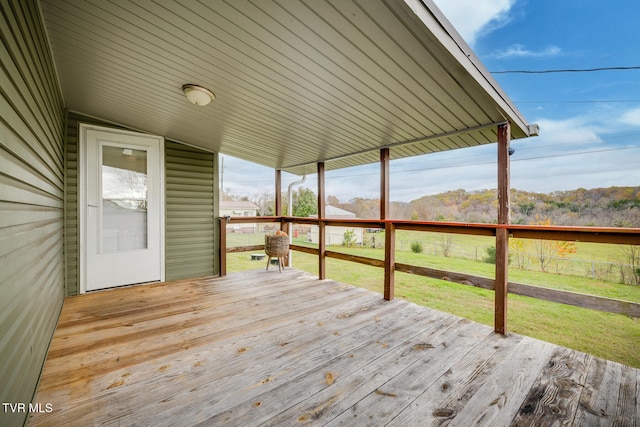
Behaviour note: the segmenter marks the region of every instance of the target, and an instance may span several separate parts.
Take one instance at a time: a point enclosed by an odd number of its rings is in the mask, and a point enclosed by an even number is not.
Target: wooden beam
[[[292,224],[283,222],[282,219],[282,171],[278,169],[275,172],[275,216],[279,217],[280,225],[280,230],[284,231],[290,235],[292,231]],[[291,266],[290,260],[290,256],[286,256],[284,262],[284,266]],[[291,203],[290,199],[287,203]]]
[[[498,228],[496,231],[496,259],[495,282],[495,311],[494,326],[495,332],[504,335],[507,333],[507,306],[508,284],[508,257],[509,233],[506,228]],[[510,133],[510,125],[507,123],[498,126],[498,220],[499,224],[510,224],[510,206],[509,155]]]
[[[388,219],[390,215],[390,203],[389,170],[390,152],[389,148],[383,148],[380,152],[380,220]]]
[[[510,127],[508,123],[503,125],[498,126],[498,224],[510,224],[510,163],[509,159],[510,135]]]
[[[281,182],[282,170],[276,170],[275,173],[275,216],[282,216],[282,180]]]
[[[326,279],[326,245],[325,226],[324,219],[326,215],[325,202],[326,199],[325,194],[325,167],[324,162],[318,162],[317,167],[318,175],[317,179],[318,191],[318,202],[319,234],[319,271],[318,275],[320,280]]]
[[[326,256],[330,258],[338,259],[350,262],[353,262],[361,264],[380,268],[384,268],[384,261],[382,260],[365,257],[328,250],[326,252]]]
[[[223,173],[220,162],[222,162],[220,153],[212,153],[213,157],[213,165],[214,169],[213,180],[214,197],[213,198],[213,218],[220,217],[220,202],[223,196],[224,191],[223,190],[222,175]],[[220,223],[216,224],[213,220],[214,229],[213,232],[213,242],[212,242],[214,258],[213,267],[213,275],[217,276],[221,274],[220,267],[220,258],[219,254],[221,253],[220,246]]]
[[[385,223],[385,247],[384,270],[384,299],[389,301],[394,298],[395,272],[395,226],[393,222],[389,221]]]
[[[293,250],[318,256],[319,255],[319,251],[317,248],[313,248],[294,244],[293,244],[289,247]]]
[[[226,229],[227,225],[225,217],[219,217],[219,233],[220,239],[218,259],[219,259],[220,273],[221,278],[227,275],[227,244]]]
[[[494,279],[460,273],[426,267],[400,263],[396,263],[395,267],[396,271],[426,277],[452,282],[485,289],[493,291],[495,288],[495,281]]]
[[[504,335],[507,333],[507,305],[508,283],[508,231],[505,229],[498,229],[496,232],[496,259],[495,282],[495,313],[494,328],[495,332]]]
[[[257,251],[261,251],[264,250],[265,245],[263,244],[260,244],[256,245],[252,245],[233,247],[228,247],[226,250],[227,253],[254,252]]]
[[[395,258],[395,225],[391,222],[385,222],[385,247],[384,270],[384,299],[389,301],[394,298]],[[390,154],[390,148],[383,148],[380,152],[380,219],[385,220],[389,218],[390,214],[389,166]]]

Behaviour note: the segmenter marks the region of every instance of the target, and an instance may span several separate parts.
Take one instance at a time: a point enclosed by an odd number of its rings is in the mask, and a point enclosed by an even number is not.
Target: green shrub
[[[483,259],[484,263],[496,264],[496,248],[495,246],[491,246],[486,248],[485,249],[485,250],[487,254]],[[510,265],[511,261],[511,254],[509,254],[508,258],[508,262]]]
[[[356,238],[355,231],[353,230],[346,230],[343,235],[343,243],[342,245],[346,247],[353,247],[356,243]]]
[[[414,253],[422,253],[423,251],[423,247],[421,243],[416,241],[411,243],[411,251]]]

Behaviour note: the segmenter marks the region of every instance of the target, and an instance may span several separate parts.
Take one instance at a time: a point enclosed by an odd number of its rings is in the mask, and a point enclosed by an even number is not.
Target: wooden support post
[[[275,216],[280,218],[280,224],[279,226],[280,230],[287,232],[290,236],[290,223],[285,224],[282,220],[282,170],[275,170]],[[291,266],[289,255],[284,260],[284,266]]]
[[[325,167],[324,162],[319,162],[317,165],[318,177],[317,175],[318,195],[318,207],[319,229],[319,271],[318,275],[321,280],[326,279],[326,244],[325,225],[324,221],[326,213],[325,204]]]
[[[391,301],[394,297],[395,260],[395,225],[391,223],[385,223],[385,248],[384,271],[384,298]],[[390,156],[389,148],[383,148],[380,152],[380,219],[385,220],[389,218],[390,214],[389,166]]]
[[[227,225],[225,217],[219,217],[219,234],[220,238],[219,251],[219,256],[220,276],[222,277],[226,276],[227,272],[227,255],[226,250],[227,246],[226,235]]]
[[[275,173],[275,216],[282,216],[282,180],[281,182],[282,170],[276,170]]]
[[[390,215],[390,200],[389,195],[390,191],[389,176],[389,170],[390,152],[389,148],[383,148],[380,152],[380,219],[388,219]]]
[[[395,270],[395,225],[391,222],[385,222],[385,248],[384,271],[384,299],[389,301],[394,298]]]
[[[498,228],[496,231],[496,262],[495,285],[495,332],[504,335],[507,333],[507,295],[508,291],[507,287],[508,279],[508,230],[504,228]]]
[[[507,333],[507,306],[508,284],[508,261],[509,231],[507,227],[500,227],[496,229],[496,261],[495,284],[495,332],[504,335]],[[508,225],[510,222],[510,165],[509,156],[510,134],[510,125],[508,123],[498,126],[498,225]]]

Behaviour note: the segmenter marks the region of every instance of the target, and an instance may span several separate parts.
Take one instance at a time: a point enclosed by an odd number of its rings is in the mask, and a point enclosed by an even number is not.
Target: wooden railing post
[[[508,259],[509,231],[507,227],[500,227],[500,224],[504,226],[510,224],[510,171],[509,163],[510,125],[507,123],[498,126],[498,222],[499,226],[496,230],[496,259],[495,282],[495,332],[504,335],[507,333],[507,306],[508,284]]]
[[[219,217],[219,230],[220,242],[219,246],[220,250],[219,256],[220,276],[222,277],[226,276],[227,272],[227,239],[226,234],[227,226],[226,217]]]
[[[275,170],[275,216],[282,216],[282,180],[281,178],[282,174],[281,170]]]
[[[389,301],[394,298],[395,272],[395,232],[396,228],[394,223],[388,220],[385,224],[385,248],[384,271],[384,299]]]
[[[384,220],[390,217],[390,181],[389,177],[390,173],[389,168],[390,156],[390,152],[389,148],[382,148],[380,154],[380,219]]]
[[[319,220],[318,224],[319,228],[319,271],[318,275],[320,280],[326,279],[326,247],[325,224],[324,219],[326,214],[325,203],[325,167],[324,162],[319,162],[317,165],[317,170],[318,174],[317,178],[318,192],[318,216]]]
[[[394,296],[395,262],[395,225],[391,222],[385,222],[385,247],[384,270],[384,300],[392,300]],[[390,215],[390,197],[389,172],[390,152],[389,148],[383,148],[380,152],[380,220],[387,220]]]

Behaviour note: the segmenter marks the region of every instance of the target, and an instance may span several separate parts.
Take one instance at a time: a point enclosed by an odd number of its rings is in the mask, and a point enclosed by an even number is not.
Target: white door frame
[[[159,175],[160,197],[159,204],[160,236],[159,240],[160,250],[160,281],[165,281],[165,194],[164,183],[165,179],[164,160],[164,137],[158,136],[88,124],[79,124],[78,143],[78,200],[79,230],[79,291],[82,295],[87,292],[87,233],[88,191],[87,181],[89,172],[87,169],[87,132],[91,130],[110,133],[140,137],[156,141],[159,148]]]

